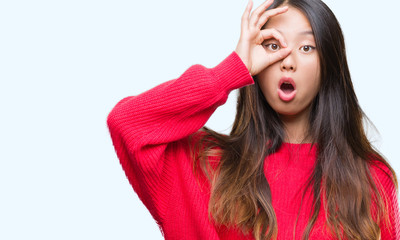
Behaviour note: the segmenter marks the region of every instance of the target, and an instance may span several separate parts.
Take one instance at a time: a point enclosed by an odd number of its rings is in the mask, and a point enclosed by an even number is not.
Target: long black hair
[[[388,220],[384,199],[380,194],[371,174],[369,166],[376,163],[384,164],[391,172],[390,176],[397,189],[397,178],[395,172],[379,153],[372,147],[364,131],[363,120],[367,119],[359,105],[352,83],[347,61],[344,39],[340,25],[331,10],[321,0],[277,0],[268,8],[271,9],[283,5],[288,5],[301,11],[308,19],[313,31],[319,56],[321,82],[319,91],[311,106],[308,135],[317,146],[317,157],[314,169],[307,183],[307,188],[312,188],[314,208],[302,237],[307,240],[316,221],[321,207],[321,201],[326,202],[324,208],[327,215],[327,224],[332,234],[340,238],[374,240],[378,239],[380,233],[379,224],[381,220]],[[203,170],[210,178],[212,189],[209,207],[210,215],[216,224],[240,227],[245,233],[252,229],[255,239],[274,239],[277,235],[277,221],[271,202],[271,194],[269,184],[265,177],[263,166],[265,157],[279,149],[285,138],[285,130],[279,116],[264,98],[255,76],[255,84],[240,89],[237,104],[237,112],[231,133],[228,137],[206,128],[202,130],[206,132],[198,146],[207,146],[195,160],[200,162]],[[208,158],[217,145],[221,151],[221,158],[218,168],[214,171],[209,166]],[[373,203],[377,205],[376,220],[370,211]]]

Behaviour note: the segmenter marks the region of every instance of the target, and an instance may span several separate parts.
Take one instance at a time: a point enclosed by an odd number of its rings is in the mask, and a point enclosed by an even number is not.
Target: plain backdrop
[[[116,102],[127,96],[138,94],[168,80],[178,77],[191,65],[199,63],[209,67],[215,66],[235,49],[240,33],[240,18],[247,2],[242,0],[171,0],[167,1],[89,0],[12,0],[2,0],[0,4],[0,190],[0,239],[163,239],[157,225],[130,186],[115,154],[106,124],[106,117]],[[345,36],[349,63],[355,89],[362,107],[381,134],[371,132],[370,136],[375,145],[387,158],[399,175],[400,171],[399,134],[400,47],[398,1],[348,1],[326,0],[341,23]],[[228,133],[234,118],[236,92],[233,92],[225,105],[219,108],[206,125],[220,132]],[[255,7],[263,2],[256,0]]]

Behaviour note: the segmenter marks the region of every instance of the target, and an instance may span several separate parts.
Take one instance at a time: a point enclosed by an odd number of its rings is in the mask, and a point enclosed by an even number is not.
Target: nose
[[[295,56],[291,52],[287,57],[282,60],[281,65],[281,71],[296,71],[296,63]]]

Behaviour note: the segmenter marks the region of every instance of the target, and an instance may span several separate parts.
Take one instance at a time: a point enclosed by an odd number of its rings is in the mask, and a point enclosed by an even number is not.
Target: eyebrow
[[[313,31],[311,30],[307,30],[299,32],[299,35],[314,35]],[[282,34],[282,32],[278,29],[276,29],[278,32]]]
[[[312,30],[308,30],[300,32],[301,35],[314,35],[314,34]]]

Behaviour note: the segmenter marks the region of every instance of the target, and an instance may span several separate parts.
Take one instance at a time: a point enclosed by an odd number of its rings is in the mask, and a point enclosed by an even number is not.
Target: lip
[[[278,88],[278,92],[279,98],[283,101],[288,102],[294,99],[295,96],[297,92],[296,87],[296,85],[293,79],[289,77],[282,77],[279,82]],[[281,87],[283,83],[289,83],[293,86],[294,90],[292,92],[288,93],[283,92],[281,89]]]
[[[282,77],[279,82],[279,89],[283,83],[290,83],[294,88],[295,91],[296,89],[296,85],[293,79],[289,77]]]

